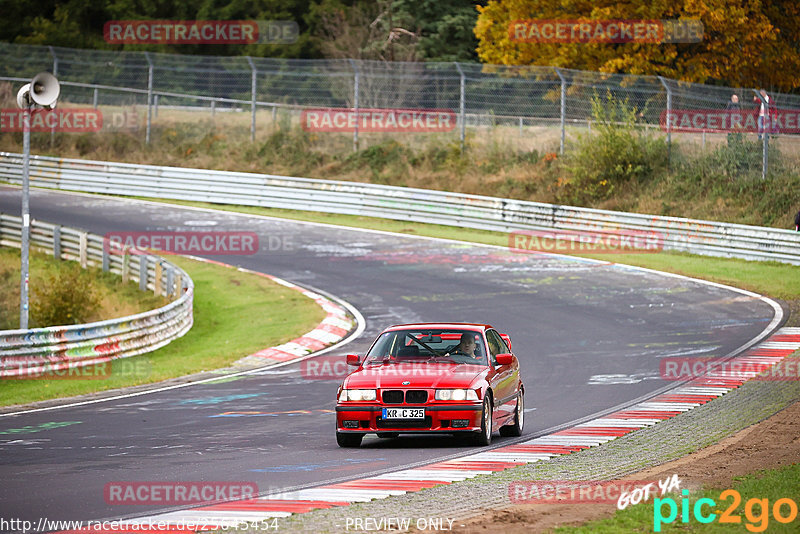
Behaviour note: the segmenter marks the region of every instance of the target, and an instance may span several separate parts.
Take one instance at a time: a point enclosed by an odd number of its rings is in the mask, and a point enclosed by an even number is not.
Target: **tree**
[[[798,48],[800,7],[794,0],[707,0],[700,2],[693,0],[577,0],[557,3],[550,0],[492,0],[481,9],[474,32],[479,39],[478,54],[482,62],[512,65],[546,65],[614,73],[662,75],[686,81],[702,83],[714,81],[741,86],[765,86],[787,90],[800,87],[800,52]],[[704,24],[704,39],[698,43],[650,43],[636,42],[621,44],[587,43],[528,43],[511,41],[508,24],[516,20],[539,19],[575,19],[579,18],[594,20],[627,19],[663,20],[668,19],[698,19]]]

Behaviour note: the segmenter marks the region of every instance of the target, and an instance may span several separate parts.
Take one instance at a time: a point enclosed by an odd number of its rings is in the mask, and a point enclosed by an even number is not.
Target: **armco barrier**
[[[800,265],[800,233],[777,229],[716,222],[572,207],[492,197],[370,184],[247,173],[153,166],[34,156],[31,160],[31,185],[66,190],[305,210],[377,217],[508,232],[518,230],[569,230],[598,232],[653,231],[661,233],[665,250],[685,251],[696,254],[757,260],[770,260]],[[0,152],[0,179],[20,184],[22,155]]]
[[[120,255],[110,254],[101,236],[34,220],[31,224],[31,247],[52,251],[57,259],[78,260],[83,266],[96,265],[120,275],[125,279],[139,279],[140,287],[175,299],[164,307],[131,316],[85,324],[18,330],[0,331],[0,377],[46,376],[50,373],[99,363],[152,351],[185,334],[193,325],[193,281],[183,270],[159,257],[145,254]],[[0,245],[20,248],[21,218],[0,213]]]

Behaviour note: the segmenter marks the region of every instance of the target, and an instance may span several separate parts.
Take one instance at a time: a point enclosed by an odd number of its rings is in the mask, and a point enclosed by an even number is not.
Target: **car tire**
[[[399,432],[378,432],[377,435],[378,438],[396,438],[399,436]]]
[[[506,437],[514,437],[521,436],[522,434],[524,423],[524,395],[522,391],[520,391],[518,397],[513,424],[502,426],[499,430],[500,435]]]
[[[493,410],[490,398],[487,395],[483,404],[481,423],[481,431],[472,436],[472,441],[475,445],[482,446],[490,445],[493,431],[492,424],[492,414]]]
[[[336,435],[337,443],[340,447],[346,447],[350,448],[359,447],[364,436],[364,434],[360,433],[345,433],[336,431]]]

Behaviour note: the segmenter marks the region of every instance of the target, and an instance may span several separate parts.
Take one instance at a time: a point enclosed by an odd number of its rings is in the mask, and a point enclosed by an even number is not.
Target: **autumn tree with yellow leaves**
[[[474,31],[479,40],[478,55],[484,63],[515,65],[544,65],[613,73],[660,75],[685,81],[704,83],[715,81],[735,86],[762,87],[787,91],[800,87],[800,3],[795,0],[501,0],[490,0],[485,7],[478,7],[479,15]],[[703,41],[696,43],[656,43],[634,42],[618,44],[593,42],[585,43],[535,43],[512,40],[508,26],[516,20],[538,20],[646,20],[699,19],[704,27]]]

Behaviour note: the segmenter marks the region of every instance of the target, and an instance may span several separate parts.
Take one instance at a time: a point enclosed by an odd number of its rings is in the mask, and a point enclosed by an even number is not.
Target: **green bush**
[[[631,182],[642,182],[668,167],[668,147],[665,138],[651,136],[636,127],[637,118],[641,115],[640,111],[629,104],[627,99],[619,100],[608,94],[604,100],[596,96],[592,98],[593,133],[578,136],[574,149],[570,151],[563,165],[568,177],[562,178],[558,192],[559,200],[579,204],[584,204],[608,198],[619,187]]]
[[[95,283],[90,273],[81,269],[79,265],[71,263],[64,263],[56,274],[49,275],[46,280],[39,282],[32,286],[30,297],[30,312],[31,326],[37,327],[76,324],[90,321],[100,304],[100,298],[95,287]]]

